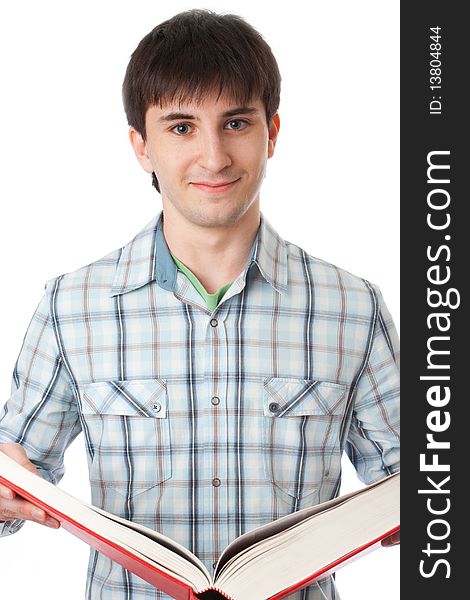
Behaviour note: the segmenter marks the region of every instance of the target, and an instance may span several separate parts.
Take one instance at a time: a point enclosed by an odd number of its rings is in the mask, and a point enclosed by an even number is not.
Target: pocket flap
[[[158,418],[166,418],[167,408],[166,379],[147,379],[143,380],[111,380],[86,384],[80,387],[82,409],[85,414],[110,415],[144,416]]]
[[[264,382],[264,415],[272,417],[291,417],[305,415],[332,415],[341,413],[346,397],[347,385],[312,379],[312,380],[289,378],[266,378]]]

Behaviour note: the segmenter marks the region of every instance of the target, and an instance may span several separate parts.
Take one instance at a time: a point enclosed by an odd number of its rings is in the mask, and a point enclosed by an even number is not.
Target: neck
[[[170,251],[174,255],[190,269],[203,285],[207,292],[213,293],[239,276],[245,266],[259,227],[260,221],[259,201],[253,203],[243,216],[233,224],[210,227],[196,224],[186,219],[170,205],[164,203],[163,216],[163,232]]]

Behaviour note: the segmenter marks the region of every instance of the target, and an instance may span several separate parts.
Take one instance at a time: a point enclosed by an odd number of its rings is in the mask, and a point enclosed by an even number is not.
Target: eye
[[[182,136],[188,134],[191,127],[189,124],[181,123],[172,128],[171,131],[178,135]]]
[[[245,128],[248,124],[246,120],[240,119],[231,119],[227,124],[231,130],[241,130]]]

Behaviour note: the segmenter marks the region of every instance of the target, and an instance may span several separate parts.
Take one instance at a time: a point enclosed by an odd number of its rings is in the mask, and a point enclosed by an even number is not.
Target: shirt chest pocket
[[[264,383],[264,407],[265,427],[264,432],[267,451],[265,455],[266,474],[274,484],[290,496],[298,500],[317,491],[325,477],[338,477],[341,459],[339,434],[347,396],[347,386],[323,381],[283,378],[267,378]]]
[[[106,489],[111,488],[118,493],[128,497],[135,496],[163,482],[171,477],[170,432],[168,414],[168,400],[166,380],[160,379],[147,379],[143,380],[112,380],[87,384],[81,387],[81,397],[82,411],[87,427],[87,434],[93,447],[94,456],[90,475],[91,483]]]

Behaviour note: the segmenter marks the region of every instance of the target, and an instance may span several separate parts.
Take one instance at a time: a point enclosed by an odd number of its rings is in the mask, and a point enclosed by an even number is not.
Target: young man
[[[55,483],[63,476],[63,453],[76,436],[83,431],[89,465],[93,504],[163,532],[196,553],[211,570],[224,547],[239,534],[298,509],[321,502],[339,494],[342,450],[347,452],[363,481],[372,482],[398,470],[398,356],[396,331],[377,287],[305,252],[280,238],[260,212],[260,191],[268,159],[273,155],[279,130],[280,75],[271,50],[258,33],[239,17],[189,10],[158,26],[141,41],[130,61],[122,90],[134,152],[162,196],[163,210],[125,246],[84,267],[50,280],[29,327],[13,373],[12,393],[0,420],[0,449]],[[86,596],[89,600],[163,598],[167,597],[95,551],[91,551]],[[0,531],[4,536],[16,532],[27,518],[57,527],[56,522],[0,486]],[[291,597],[317,600],[339,598],[330,577]]]

